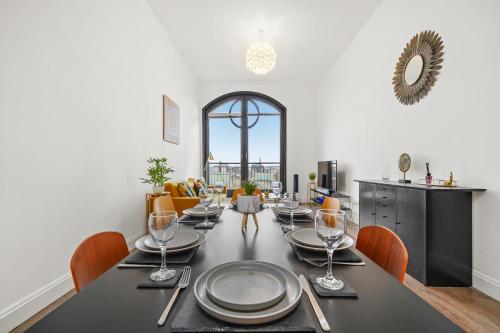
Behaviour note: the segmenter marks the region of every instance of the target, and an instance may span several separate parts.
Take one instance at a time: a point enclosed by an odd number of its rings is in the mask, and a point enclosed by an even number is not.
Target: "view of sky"
[[[280,162],[280,117],[275,108],[266,103],[257,102],[259,109],[261,113],[267,113],[276,112],[276,116],[261,116],[253,127],[249,129],[249,162]],[[210,150],[215,160],[225,162],[240,162],[241,144],[241,129],[233,125],[230,119],[226,118],[217,119],[211,118],[209,121]],[[248,113],[248,122],[250,126],[256,120],[257,116],[251,115],[256,113],[255,105],[249,102]],[[216,109],[215,112],[229,112],[229,108],[232,103],[225,103]],[[232,112],[239,113],[241,108],[240,101],[234,105]],[[240,119],[233,119],[235,123],[240,124]]]

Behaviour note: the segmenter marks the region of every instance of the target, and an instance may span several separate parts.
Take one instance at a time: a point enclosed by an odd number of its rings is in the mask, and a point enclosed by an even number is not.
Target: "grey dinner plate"
[[[205,216],[205,209],[202,207],[192,207],[194,208],[189,208],[184,210],[183,213],[190,216],[201,217]],[[216,215],[220,213],[222,211],[216,206],[210,206],[208,209],[207,215],[210,216]]]
[[[174,237],[168,244],[167,249],[172,250],[181,248],[189,246],[197,242],[200,237],[198,233],[191,231],[177,231]],[[155,242],[151,236],[150,236],[144,240],[145,245],[150,248],[159,250],[159,245]]]
[[[317,247],[306,245],[296,241],[295,240],[292,236],[293,231],[288,231],[284,236],[287,241],[292,244],[304,249],[312,251],[321,252],[326,252],[326,248]],[[343,242],[339,245],[340,246],[334,250],[338,251],[346,249],[354,245],[354,239],[348,235],[346,235]],[[313,228],[309,228],[309,229],[314,230]]]
[[[212,269],[206,280],[206,289],[208,297],[214,302],[222,306],[232,310],[247,311],[255,311],[267,308],[279,302],[284,296],[287,289],[287,285],[285,277],[283,273],[267,263],[255,261],[247,262],[243,261],[224,264]]]
[[[227,322],[244,325],[252,325],[265,323],[273,321],[283,317],[290,313],[300,302],[302,291],[299,280],[295,274],[286,268],[270,263],[264,263],[273,267],[284,275],[287,286],[285,295],[279,302],[272,306],[265,309],[254,311],[241,311],[228,309],[212,301],[207,294],[206,288],[207,286],[207,279],[211,272],[219,266],[213,268],[202,273],[196,280],[194,286],[194,294],[198,303],[203,310],[216,318]],[[240,288],[252,288],[252,281],[248,280]],[[239,263],[249,264],[256,261],[239,261]]]
[[[302,228],[291,232],[293,233],[291,235],[295,241],[305,245],[313,247],[324,248],[324,245],[322,241],[318,238],[316,230],[313,228]]]
[[[169,249],[171,248],[167,247],[167,254],[177,253],[186,251],[194,248],[199,246],[200,245],[205,242],[207,237],[206,234],[194,232],[198,234],[199,238],[196,242],[190,245],[184,247],[173,249]],[[135,243],[135,247],[139,250],[144,252],[153,253],[161,253],[160,249],[153,249],[149,247],[145,244],[145,240],[149,237],[151,237],[149,235],[145,235],[137,240]]]

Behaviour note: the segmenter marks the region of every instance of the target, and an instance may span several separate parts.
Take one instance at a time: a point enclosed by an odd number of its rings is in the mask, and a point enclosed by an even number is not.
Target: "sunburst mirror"
[[[443,43],[440,36],[435,31],[425,31],[415,35],[405,47],[396,65],[393,81],[395,95],[402,104],[410,105],[420,101],[430,90],[436,81],[436,77],[442,67],[443,57]]]

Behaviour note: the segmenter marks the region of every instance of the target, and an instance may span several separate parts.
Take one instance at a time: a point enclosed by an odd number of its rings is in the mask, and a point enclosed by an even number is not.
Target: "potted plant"
[[[258,187],[258,184],[253,181],[249,182],[245,182],[243,185],[243,189],[245,194],[241,195],[237,198],[237,208],[239,212],[246,214],[251,214],[255,213],[259,211],[260,201],[259,196],[253,194]]]
[[[315,182],[314,181],[316,178],[316,173],[314,172],[310,172],[309,175],[308,175],[311,182]]]
[[[166,156],[161,158],[149,158],[147,161],[150,165],[147,170],[148,178],[140,178],[143,183],[153,184],[153,193],[157,194],[158,193],[162,193],[164,188],[164,183],[169,180],[168,174],[169,174],[175,171],[167,165],[167,160]]]

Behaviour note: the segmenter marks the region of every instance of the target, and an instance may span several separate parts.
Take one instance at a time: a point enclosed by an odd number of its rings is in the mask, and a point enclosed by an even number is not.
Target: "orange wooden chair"
[[[155,199],[153,203],[153,212],[164,211],[176,211],[176,209],[172,199],[170,195],[166,195],[168,196],[162,196]]]
[[[324,200],[322,204],[321,209],[329,209],[340,210],[341,208],[340,200],[336,198],[328,197],[324,197]]]
[[[115,232],[100,232],[84,240],[76,249],[71,259],[70,266],[73,279],[76,291],[78,292],[110,268],[126,257],[129,253],[127,245],[124,237],[121,233]]]
[[[232,195],[231,202],[233,204],[235,204],[239,195],[243,195],[245,193],[244,190],[245,189],[239,188],[234,190]],[[255,195],[259,195],[261,203],[265,202],[264,201],[264,198],[261,190],[256,188],[253,194]]]
[[[398,236],[391,230],[387,228],[379,226],[367,226],[360,229],[357,239],[356,248],[380,266],[387,272],[395,277],[402,283],[404,280],[408,259],[408,253],[404,244]]]

